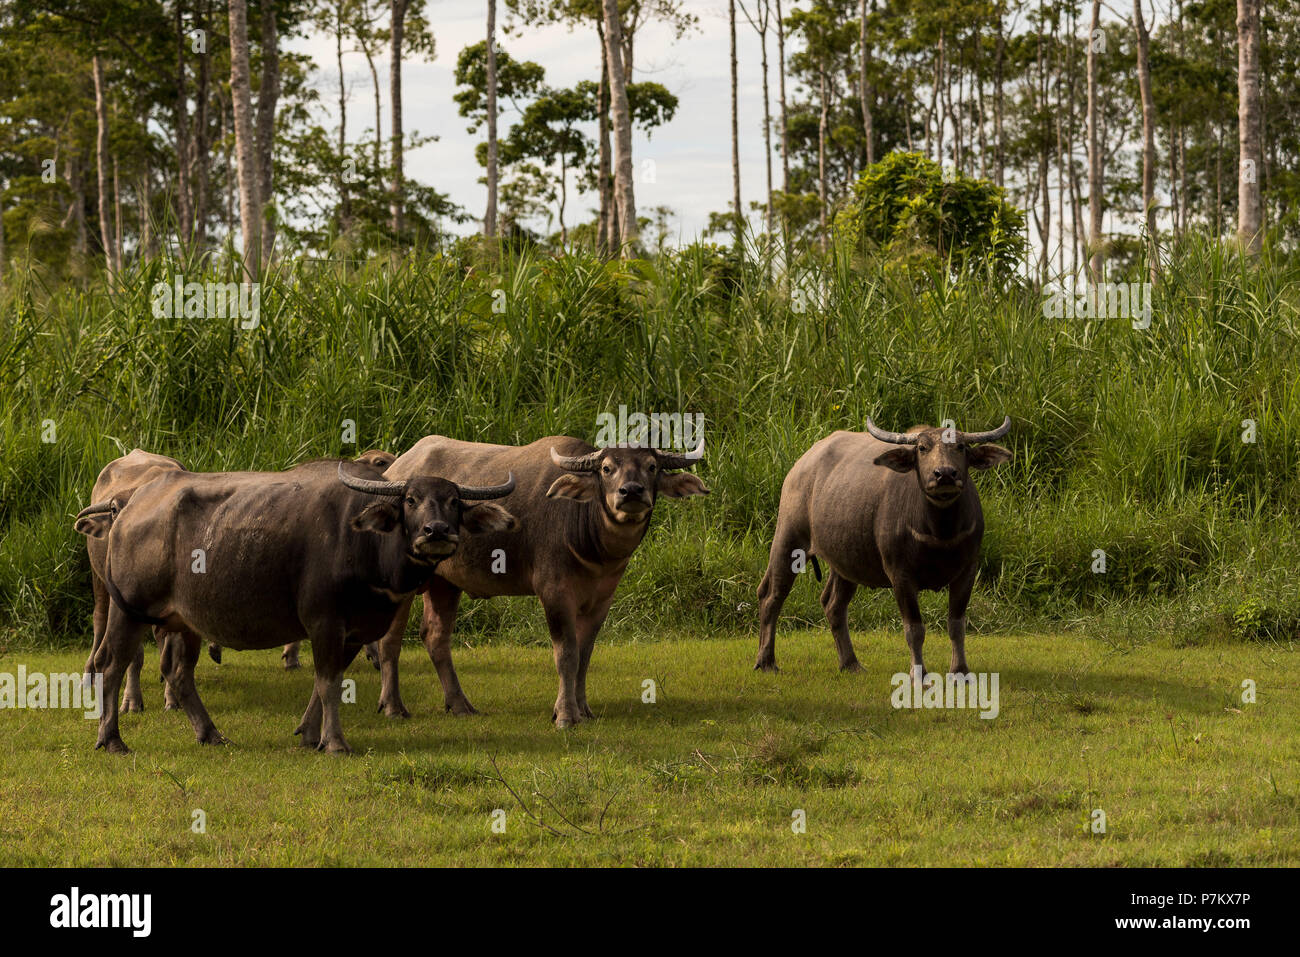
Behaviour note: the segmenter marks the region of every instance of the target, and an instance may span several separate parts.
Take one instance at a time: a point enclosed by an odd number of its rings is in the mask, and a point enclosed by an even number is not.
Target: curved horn
[[[567,471],[580,472],[595,471],[599,466],[602,451],[598,450],[583,455],[575,456],[562,456],[552,447],[550,451],[550,456],[554,464]]]
[[[483,500],[500,498],[510,494],[515,488],[515,481],[513,472],[509,472],[507,482],[501,485],[476,487],[472,486],[457,485],[461,500]]]
[[[92,515],[108,513],[112,511],[112,502],[93,504],[85,508],[78,513],[76,517],[78,519]]]
[[[876,426],[868,415],[866,424],[869,433],[878,440],[891,444],[906,445],[915,445],[919,438],[918,434],[901,433],[883,430]]]
[[[340,481],[350,489],[368,494],[395,497],[402,495],[406,486],[406,481],[386,481],[363,479],[347,475],[343,469],[343,463],[339,462],[338,475]]]
[[[964,441],[971,444],[995,441],[1004,437],[1010,430],[1012,421],[1010,416],[1006,415],[1001,426],[991,431],[973,433],[965,432],[961,433]]]
[[[668,469],[678,469],[689,468],[703,458],[705,449],[705,442],[702,434],[696,449],[686,453],[665,453],[656,449],[655,453],[658,458],[661,468]]]

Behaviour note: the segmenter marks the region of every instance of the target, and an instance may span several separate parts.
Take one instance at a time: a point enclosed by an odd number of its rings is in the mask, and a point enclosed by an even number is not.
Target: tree
[[[498,149],[497,72],[495,35],[496,25],[496,0],[487,0],[486,81],[487,143],[487,207],[484,220],[484,234],[489,238],[495,237],[497,229]]]
[[[607,70],[610,92],[615,151],[614,186],[615,202],[619,220],[619,235],[611,238],[611,245],[617,246],[624,258],[634,255],[638,236],[633,178],[632,145],[632,120],[627,91],[627,78],[624,72],[622,43],[623,39],[617,0],[602,0],[607,58]]]
[[[1104,173],[1100,145],[1098,102],[1097,54],[1099,45],[1103,40],[1099,25],[1101,0],[1093,0],[1089,33],[1087,41],[1087,104],[1089,223],[1088,241],[1090,249],[1089,270],[1092,282],[1096,284],[1102,281],[1104,272],[1103,205]]]
[[[1148,241],[1150,248],[1150,270],[1153,278],[1157,267],[1156,244],[1157,210],[1155,196],[1156,161],[1155,152],[1155,109],[1151,86],[1150,57],[1150,39],[1141,8],[1142,0],[1134,0],[1134,21],[1137,37],[1137,69],[1141,101],[1143,146],[1142,175],[1143,203]]]
[[[525,109],[521,118],[502,145],[502,159],[505,164],[516,164],[535,158],[547,167],[558,163],[558,219],[562,246],[568,245],[568,232],[565,220],[568,173],[587,162],[593,143],[579,128],[579,124],[595,119],[599,101],[596,84],[585,81],[573,89],[545,90]]]
[[[1239,150],[1238,193],[1238,239],[1247,252],[1255,255],[1262,247],[1262,211],[1260,178],[1263,170],[1261,143],[1260,38],[1260,13],[1259,0],[1237,0],[1238,70],[1238,128]]]
[[[239,182],[239,199],[244,268],[253,279],[260,277],[261,261],[260,203],[252,111],[246,0],[229,0],[229,17],[231,60],[231,85]]]
[[[403,195],[404,191],[403,160],[402,81],[401,73],[404,29],[409,0],[391,0],[390,43],[390,76],[391,142],[390,149],[392,172],[390,216],[391,214],[391,230],[395,237],[403,233]]]
[[[276,232],[276,215],[274,197],[274,144],[277,106],[280,93],[279,33],[275,0],[261,0],[261,44],[262,68],[257,111],[257,148],[258,162],[259,214],[261,233],[261,259],[269,262],[273,250]]]

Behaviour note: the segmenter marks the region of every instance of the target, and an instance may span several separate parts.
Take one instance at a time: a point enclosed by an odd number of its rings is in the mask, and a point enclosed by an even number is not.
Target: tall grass
[[[836,429],[861,429],[867,415],[890,428],[949,419],[967,429],[990,428],[1010,413],[1015,463],[979,477],[988,525],[972,625],[986,630],[1049,621],[1093,624],[1103,633],[1294,637],[1300,596],[1293,572],[1300,557],[1300,257],[1274,251],[1251,263],[1211,243],[1192,241],[1165,264],[1147,331],[1120,319],[1048,319],[1037,290],[967,278],[908,276],[842,256],[769,277],[764,264],[691,249],[652,261],[610,262],[579,254],[555,259],[512,253],[489,259],[469,249],[368,263],[281,262],[263,281],[260,326],[243,331],[234,320],[153,317],[150,288],[182,271],[187,280],[235,280],[229,266],[159,260],[138,265],[114,286],[44,288],[38,275],[9,275],[0,307],[0,643],[83,643],[89,628],[88,566],[71,522],[104,463],[136,446],[173,455],[192,469],[280,469],[311,457],[407,447],[426,433],[513,444],[556,432],[594,439],[597,413],[618,408],[702,412],[706,418],[708,499],[663,503],[623,585],[608,629],[617,637],[650,638],[668,626],[698,631],[749,628],[785,471],[812,442]],[[478,641],[516,624],[544,638],[534,602],[468,603],[462,633]],[[892,600],[882,594],[855,602],[859,622],[893,621]],[[816,588],[804,583],[786,606],[796,617],[817,620]],[[342,444],[344,419],[356,422],[357,444]],[[1107,553],[1107,572],[1092,571],[1096,549]],[[1247,418],[1255,422],[1255,442],[1241,441]]]

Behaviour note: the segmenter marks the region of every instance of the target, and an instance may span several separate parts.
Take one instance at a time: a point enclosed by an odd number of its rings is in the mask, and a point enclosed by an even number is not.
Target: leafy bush
[[[834,219],[837,237],[861,250],[877,250],[895,261],[918,262],[935,259],[959,271],[970,265],[987,266],[1000,277],[1010,277],[1022,261],[1025,248],[1025,214],[1006,201],[1002,188],[958,172],[947,176],[938,164],[919,153],[895,152],[865,170],[854,185],[851,197]]]

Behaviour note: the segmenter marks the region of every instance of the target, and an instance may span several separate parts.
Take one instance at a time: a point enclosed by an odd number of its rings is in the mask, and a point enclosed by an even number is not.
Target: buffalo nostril
[[[424,526],[423,531],[425,535],[446,534],[450,527],[444,522],[434,522]]]
[[[627,496],[634,495],[638,495],[644,492],[644,486],[636,483],[630,483],[619,488],[620,494]]]

